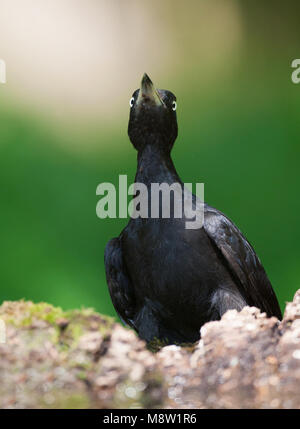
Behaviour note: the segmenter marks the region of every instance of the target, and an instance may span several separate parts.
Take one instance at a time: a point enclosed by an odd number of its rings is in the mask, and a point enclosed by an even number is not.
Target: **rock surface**
[[[4,302],[0,308],[0,317],[5,323],[6,341],[1,343],[4,339],[0,331],[0,408],[300,408],[300,289],[296,294],[292,303],[287,304],[283,320],[279,322],[276,318],[268,318],[254,307],[246,307],[240,312],[230,310],[218,321],[208,323],[201,328],[201,340],[192,347],[166,346],[155,354],[148,350],[144,342],[138,339],[133,331],[123,327],[110,318],[102,316],[89,309],[64,312],[60,309],[44,303],[38,304],[23,301],[15,302]]]

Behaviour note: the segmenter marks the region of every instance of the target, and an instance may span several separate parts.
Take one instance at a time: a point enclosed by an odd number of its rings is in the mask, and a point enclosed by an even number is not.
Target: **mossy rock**
[[[0,319],[5,322],[6,334],[6,342],[0,345],[0,396],[2,408],[95,408],[142,407],[146,404],[150,406],[157,406],[162,403],[164,395],[163,383],[157,383],[161,378],[156,364],[143,342],[139,340],[133,332],[121,326],[109,317],[100,315],[92,309],[85,309],[64,311],[47,303],[35,303],[28,301],[18,301],[16,302],[4,302],[0,308]],[[154,386],[150,373],[155,376],[156,382]],[[145,352],[142,361],[139,356],[141,351]],[[148,359],[149,363],[144,364],[143,359]],[[155,389],[155,396],[151,395]]]

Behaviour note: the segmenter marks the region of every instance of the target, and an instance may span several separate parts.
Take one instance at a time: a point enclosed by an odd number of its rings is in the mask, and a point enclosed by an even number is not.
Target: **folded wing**
[[[254,250],[238,228],[222,213],[206,205],[205,209],[204,226],[206,232],[210,238],[217,251],[222,257],[237,285],[241,294],[249,304],[258,308],[267,313],[268,317],[275,316],[281,320],[282,314],[277,299],[270,282],[262,265]]]

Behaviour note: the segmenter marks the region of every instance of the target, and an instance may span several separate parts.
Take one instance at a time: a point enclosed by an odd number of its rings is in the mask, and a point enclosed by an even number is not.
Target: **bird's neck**
[[[145,145],[145,147],[138,152],[137,167],[135,182],[143,183],[148,186],[152,183],[166,183],[170,184],[175,183],[182,183],[177,173],[172,160],[170,153],[163,150],[157,146],[148,144],[150,145]]]

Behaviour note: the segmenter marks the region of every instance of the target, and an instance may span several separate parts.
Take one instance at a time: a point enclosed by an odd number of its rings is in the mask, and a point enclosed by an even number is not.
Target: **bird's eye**
[[[177,105],[176,101],[173,101],[172,106],[172,110],[175,111],[177,107]]]
[[[133,106],[134,102],[134,97],[132,97],[129,102],[131,108]]]

